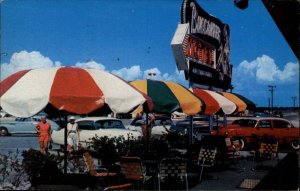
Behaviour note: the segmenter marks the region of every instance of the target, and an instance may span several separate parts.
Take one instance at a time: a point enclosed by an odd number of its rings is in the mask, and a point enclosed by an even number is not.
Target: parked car
[[[299,127],[294,127],[292,123],[285,119],[279,118],[271,118],[245,118],[236,120],[231,124],[227,124],[227,128],[223,125],[219,127],[218,131],[211,132],[214,135],[224,135],[234,139],[239,139],[243,145],[254,144],[267,138],[275,139],[279,144],[283,143],[287,143],[291,144],[292,148],[296,149],[300,149],[299,142]]]
[[[91,142],[92,141],[91,139],[97,135],[98,137],[102,137],[106,136],[109,138],[117,137],[122,136],[126,139],[128,136],[132,136],[135,139],[140,139],[142,135],[139,132],[133,131],[126,129],[121,120],[115,118],[105,117],[88,117],[84,118],[80,118],[75,121],[78,125],[80,133],[80,142],[83,148],[87,148]],[[53,131],[52,134],[52,139],[53,143],[60,145],[64,145],[64,130],[63,128],[58,131]]]
[[[5,112],[1,111],[0,112],[0,122],[3,121],[13,121],[17,118]]]
[[[172,125],[175,125],[169,116],[155,116],[155,118],[154,122],[150,125],[152,129],[151,130],[151,138],[158,139],[161,135],[169,133],[168,132],[168,131]],[[139,132],[139,133],[143,134],[142,130],[142,126],[146,125],[145,120],[141,119],[136,119],[138,120],[133,120],[130,125],[126,126],[126,128],[130,130]]]
[[[274,115],[261,112],[256,112],[252,115],[254,115],[254,117],[278,117]]]
[[[193,117],[193,135],[194,139],[199,141],[206,135],[210,135],[212,130],[218,128],[214,125],[216,125],[215,120],[212,121],[212,129],[210,129],[209,122],[209,116],[205,115],[199,115]],[[186,119],[177,121],[176,124],[176,125],[171,126],[170,130],[173,131],[177,132],[181,134],[187,134],[188,130],[189,127],[190,129],[190,124],[191,122],[189,118]]]
[[[32,116],[34,117],[24,118],[11,118],[10,120],[0,121],[0,136],[5,136],[15,134],[36,134],[35,127],[40,120],[40,117],[38,116]],[[53,130],[58,130],[60,129],[59,125],[55,122],[49,119],[46,120],[50,123],[52,131]]]

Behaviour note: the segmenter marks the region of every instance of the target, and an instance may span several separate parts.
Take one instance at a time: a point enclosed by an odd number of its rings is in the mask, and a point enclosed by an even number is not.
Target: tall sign
[[[232,68],[229,58],[230,49],[229,44],[229,28],[227,24],[223,24],[220,20],[210,15],[199,6],[195,0],[184,0],[181,9],[181,22],[178,26],[172,41],[171,45],[175,58],[178,69],[185,71],[186,79],[193,83],[214,87],[221,88],[225,90],[231,88]]]

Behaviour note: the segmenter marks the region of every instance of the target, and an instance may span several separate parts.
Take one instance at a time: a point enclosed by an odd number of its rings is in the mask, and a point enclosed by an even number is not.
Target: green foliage
[[[97,135],[91,139],[92,143],[93,150],[95,150],[99,155],[101,159],[102,163],[108,164],[110,163],[112,164],[118,161],[120,156],[137,155],[135,154],[141,153],[141,152],[143,145],[141,141],[142,140],[137,140],[131,135],[133,134],[128,134],[127,139],[123,136],[116,137],[110,138],[106,136],[102,137],[97,136]]]
[[[23,159],[22,164],[24,168],[25,171],[29,177],[30,178],[28,178],[32,185],[35,185],[39,183],[46,183],[59,181],[62,176],[62,172],[61,171],[58,167],[58,163],[60,163],[62,159],[60,156],[50,155],[52,154],[45,154],[47,155],[42,154],[38,151],[31,149],[27,151],[23,151],[23,155],[22,153]]]
[[[0,190],[20,190],[30,186],[30,183],[25,180],[27,176],[21,163],[19,159],[19,152],[17,149],[17,151],[14,155],[10,152],[6,155],[0,154]]]

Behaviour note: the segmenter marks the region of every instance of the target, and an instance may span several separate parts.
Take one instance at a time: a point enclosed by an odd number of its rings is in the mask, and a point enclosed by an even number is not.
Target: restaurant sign
[[[193,0],[184,0],[182,4],[181,13],[181,22],[178,26],[172,41],[171,45],[175,58],[177,66],[179,70],[185,70],[186,77],[190,82],[225,89],[229,89],[231,85],[232,67],[229,60],[229,28],[227,24],[223,24],[220,20],[210,15],[206,12]]]

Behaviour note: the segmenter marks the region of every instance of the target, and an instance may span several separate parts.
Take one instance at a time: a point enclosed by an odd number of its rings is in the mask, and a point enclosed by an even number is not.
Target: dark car
[[[200,116],[193,117],[193,135],[194,139],[199,141],[206,135],[210,135],[212,130],[218,128],[215,126],[215,122],[213,119],[212,124],[212,129],[210,129],[209,122],[209,116],[205,115],[198,115]],[[171,126],[170,130],[173,131],[177,132],[181,134],[187,134],[189,127],[190,129],[191,123],[190,119],[184,119],[186,120],[181,120],[176,122],[176,125]]]

